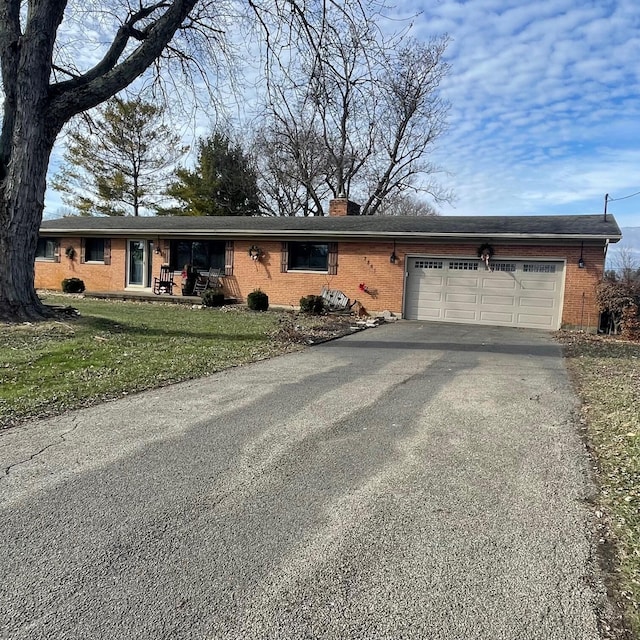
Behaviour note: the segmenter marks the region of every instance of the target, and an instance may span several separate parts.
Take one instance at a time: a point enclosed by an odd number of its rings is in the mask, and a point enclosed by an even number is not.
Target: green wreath
[[[478,249],[477,253],[479,258],[486,260],[487,255],[489,259],[492,258],[495,252],[493,246],[488,243],[483,243]]]

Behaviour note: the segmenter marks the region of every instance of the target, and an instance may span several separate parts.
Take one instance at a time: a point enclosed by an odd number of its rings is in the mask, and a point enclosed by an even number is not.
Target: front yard
[[[611,586],[622,609],[633,638],[640,638],[640,344],[608,338],[568,334],[563,339],[567,363],[577,389],[583,401],[582,417],[587,445],[596,462],[599,491],[596,515],[601,523],[601,543],[604,556],[609,556],[612,582]]]
[[[33,324],[4,325],[0,334],[0,430],[31,417],[42,417],[142,390],[209,374],[227,368],[270,357],[298,348],[315,337],[319,339],[341,328],[337,319],[338,329],[327,327],[327,319],[300,317],[284,312],[254,313],[243,307],[228,307],[220,309],[203,309],[180,305],[143,302],[117,302],[51,295],[45,298],[46,304],[71,305],[80,311],[80,316]]]

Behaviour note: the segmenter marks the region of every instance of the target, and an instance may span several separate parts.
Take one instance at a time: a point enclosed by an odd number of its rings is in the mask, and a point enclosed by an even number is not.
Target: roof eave
[[[378,239],[386,238],[397,239],[410,237],[410,239],[487,239],[576,240],[585,240],[617,242],[622,238],[621,234],[605,234],[575,233],[568,234],[554,233],[484,233],[400,231],[332,231],[307,229],[291,230],[227,229],[223,230],[207,229],[146,229],[142,230],[130,229],[103,229],[77,228],[72,230],[60,228],[41,229],[41,234],[67,236],[99,236],[122,237],[148,236],[169,238],[174,237],[187,237],[214,236],[224,238],[252,238],[259,236],[274,238],[291,237],[312,237],[340,238],[345,240]]]

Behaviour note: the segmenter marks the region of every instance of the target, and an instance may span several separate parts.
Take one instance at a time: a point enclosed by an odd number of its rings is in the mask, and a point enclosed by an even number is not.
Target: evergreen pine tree
[[[81,215],[138,216],[145,212],[155,212],[165,199],[164,190],[176,162],[187,149],[180,145],[180,139],[163,121],[163,108],[138,99],[127,101],[115,97],[97,110],[97,118],[70,131],[61,169],[53,178],[52,186],[62,193],[62,200]]]
[[[198,140],[198,155],[194,171],[183,168],[178,169],[175,174],[176,179],[166,193],[180,202],[181,206],[161,213],[196,216],[259,215],[259,192],[257,184],[257,174],[251,159],[238,144],[233,145],[228,137],[221,133],[215,133],[207,138]]]

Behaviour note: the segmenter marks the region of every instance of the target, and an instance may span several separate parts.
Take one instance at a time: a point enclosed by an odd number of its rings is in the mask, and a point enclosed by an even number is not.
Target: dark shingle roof
[[[548,215],[544,216],[468,216],[387,217],[379,216],[309,217],[190,217],[176,216],[154,217],[70,217],[43,221],[40,231],[48,235],[94,234],[99,235],[130,235],[136,233],[169,236],[202,236],[235,237],[250,236],[336,238],[399,237],[491,237],[608,239],[616,243],[622,236],[614,217],[608,215],[606,221],[602,215]]]

